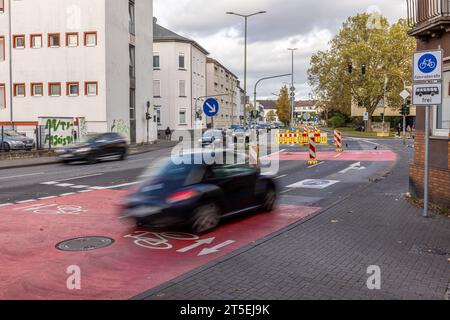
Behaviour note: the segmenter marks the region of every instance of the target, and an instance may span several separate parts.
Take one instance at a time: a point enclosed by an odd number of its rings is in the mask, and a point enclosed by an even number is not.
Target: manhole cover
[[[76,252],[81,251],[89,251],[99,249],[110,246],[114,243],[114,240],[108,237],[100,237],[96,236],[94,237],[83,237],[64,241],[56,245],[57,250]]]

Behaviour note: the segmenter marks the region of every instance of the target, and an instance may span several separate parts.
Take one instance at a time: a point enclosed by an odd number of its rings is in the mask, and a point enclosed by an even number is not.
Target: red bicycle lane
[[[73,299],[128,299],[142,292],[155,287],[255,241],[271,234],[316,212],[320,208],[293,206],[283,206],[274,212],[257,214],[231,220],[212,232],[201,236],[186,233],[160,232],[136,228],[128,221],[119,219],[120,209],[117,203],[126,191],[101,190],[93,192],[0,208],[0,284],[0,299],[43,299],[50,300]],[[110,246],[95,250],[79,252],[57,250],[56,245],[65,240],[87,236],[103,236],[115,240]],[[70,284],[74,265],[79,271],[79,289],[74,289]]]

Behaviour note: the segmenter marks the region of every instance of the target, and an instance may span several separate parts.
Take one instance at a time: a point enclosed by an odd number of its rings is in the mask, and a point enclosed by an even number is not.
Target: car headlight
[[[84,148],[81,148],[75,151],[78,153],[84,153],[92,151],[92,148],[88,147]]]

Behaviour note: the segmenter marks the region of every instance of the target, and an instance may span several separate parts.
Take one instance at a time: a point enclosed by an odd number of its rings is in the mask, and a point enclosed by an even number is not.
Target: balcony
[[[438,36],[444,32],[448,31],[450,27],[450,0],[407,0],[408,14],[408,21],[411,28],[413,28],[408,32],[412,36],[423,38],[427,38],[435,36]]]

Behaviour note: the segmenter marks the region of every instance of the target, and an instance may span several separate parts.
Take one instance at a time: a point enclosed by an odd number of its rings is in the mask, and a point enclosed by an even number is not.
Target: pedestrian
[[[411,132],[412,130],[410,125],[408,125],[406,129],[407,133],[407,138],[410,139],[411,137]]]
[[[402,126],[399,122],[397,128],[398,135],[400,138],[401,134]]]
[[[171,136],[172,132],[169,126],[168,126],[165,132],[166,137],[167,138],[165,139],[170,141],[171,140]]]

